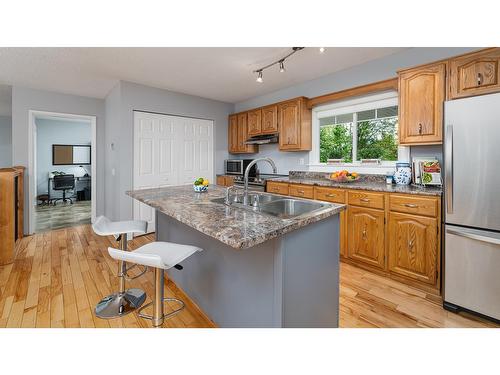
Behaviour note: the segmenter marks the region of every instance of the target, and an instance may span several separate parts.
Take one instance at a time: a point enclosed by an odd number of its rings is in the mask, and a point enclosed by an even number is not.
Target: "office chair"
[[[72,205],[73,203],[72,198],[66,198],[66,191],[75,189],[75,179],[73,174],[66,174],[62,175],[55,175],[53,178],[53,190],[63,190],[63,197],[61,198],[53,199],[54,206],[59,199],[66,203],[68,199]]]

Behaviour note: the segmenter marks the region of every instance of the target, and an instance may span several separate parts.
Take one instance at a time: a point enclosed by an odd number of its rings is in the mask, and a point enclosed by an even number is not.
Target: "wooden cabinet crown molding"
[[[367,84],[331,93],[315,97],[309,99],[307,103],[307,108],[312,109],[313,107],[335,101],[368,94],[372,94],[377,92],[390,91],[398,91],[398,78],[394,77],[389,79]]]

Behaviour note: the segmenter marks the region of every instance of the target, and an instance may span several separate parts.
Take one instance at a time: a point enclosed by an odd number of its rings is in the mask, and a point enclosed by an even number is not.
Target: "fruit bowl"
[[[204,192],[208,190],[208,186],[204,185],[193,185],[194,191],[196,192],[200,192],[198,193]]]
[[[194,191],[199,193],[204,192],[208,190],[209,181],[201,176],[194,181],[193,186]]]
[[[357,173],[353,172],[352,173],[347,171],[348,170],[342,170],[344,171],[336,172],[332,173],[329,177],[329,179],[335,182],[344,183],[353,182],[358,181],[360,177]]]

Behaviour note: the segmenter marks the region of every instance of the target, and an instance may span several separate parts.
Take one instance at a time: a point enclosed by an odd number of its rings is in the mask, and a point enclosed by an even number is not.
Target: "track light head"
[[[284,61],[285,60],[281,60],[279,63],[279,69],[280,73],[281,73],[285,72]]]
[[[325,51],[325,47],[320,47],[319,50],[320,53],[324,53]]]
[[[256,73],[258,73],[258,78],[257,76],[256,82],[261,83],[263,82],[263,75],[262,70],[260,70]]]

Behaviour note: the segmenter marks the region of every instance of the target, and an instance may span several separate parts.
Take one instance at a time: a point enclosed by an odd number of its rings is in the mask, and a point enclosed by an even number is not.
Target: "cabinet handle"
[[[362,239],[365,240],[367,239],[367,232],[366,227],[365,227],[362,232]]]
[[[370,199],[366,198],[360,198],[360,201],[363,202],[370,202]]]
[[[408,249],[411,251],[413,251],[414,242],[413,240],[409,240],[408,243]]]
[[[403,205],[406,207],[411,208],[418,208],[418,205],[414,204],[407,203]]]
[[[422,125],[423,124],[419,123],[419,131],[418,129],[419,135],[422,135],[422,128],[423,130]]]
[[[302,195],[306,192],[302,190],[298,190],[298,193]]]
[[[337,195],[335,194],[330,193],[325,196],[329,197],[334,197]]]
[[[482,84],[483,78],[481,73],[477,73],[477,85],[480,86]]]

